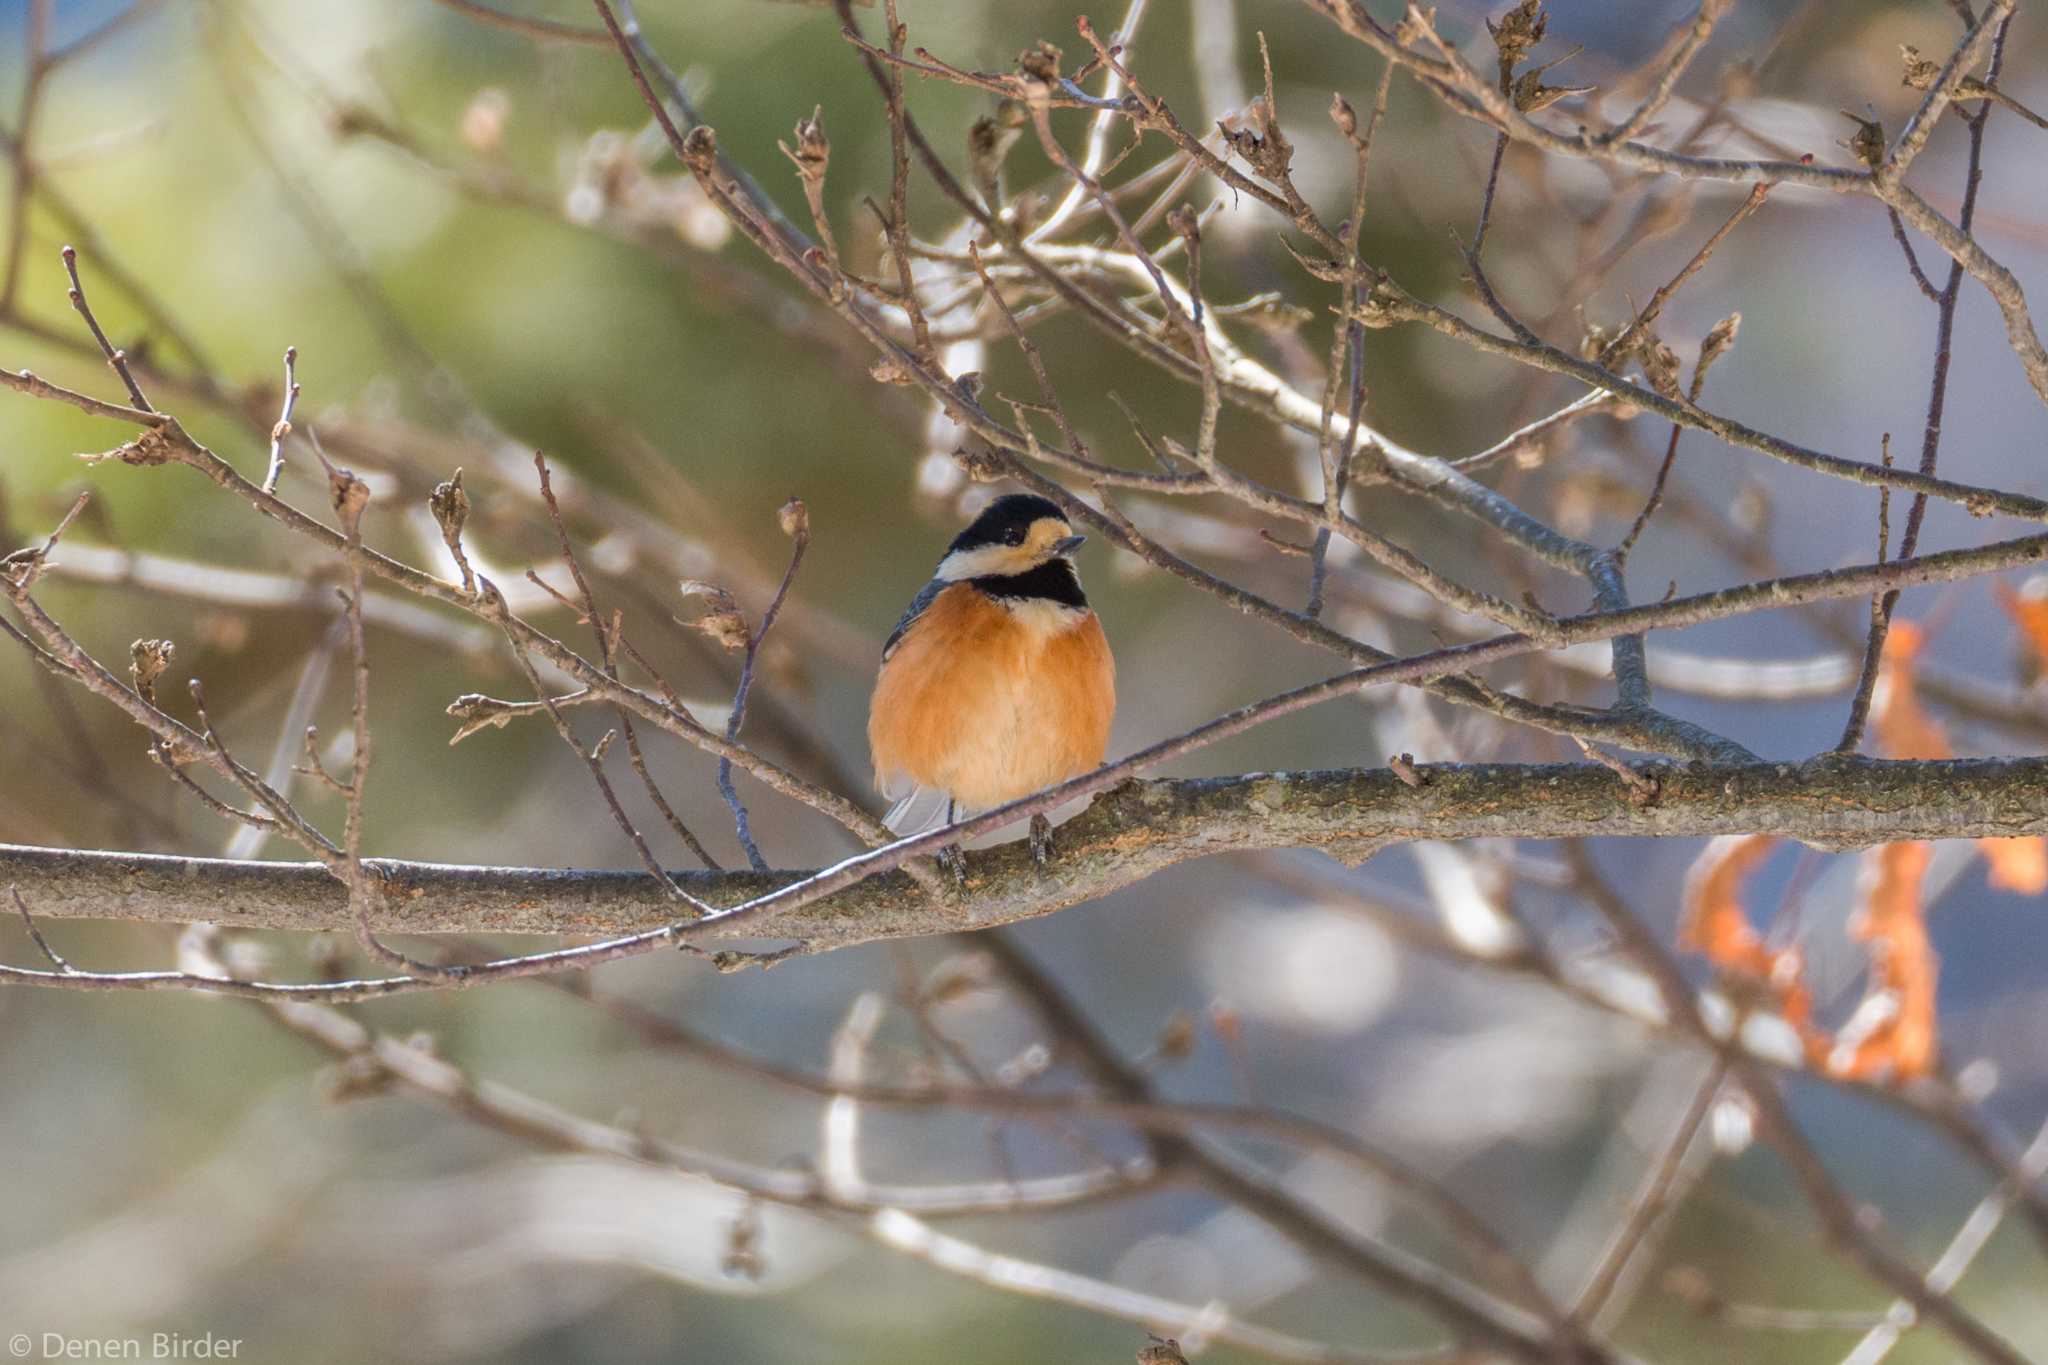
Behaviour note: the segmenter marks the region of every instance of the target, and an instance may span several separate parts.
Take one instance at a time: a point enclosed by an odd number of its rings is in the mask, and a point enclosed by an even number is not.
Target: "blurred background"
[[[696,629],[677,579],[718,582],[757,620],[789,553],[775,511],[791,495],[810,507],[812,548],[766,656],[746,736],[777,759],[868,802],[863,715],[879,644],[977,499],[914,391],[875,382],[867,348],[738,239],[666,156],[614,54],[499,29],[427,0],[162,2],[48,74],[30,127],[38,193],[0,182],[25,243],[15,294],[0,305],[0,363],[113,399],[120,391],[67,305],[59,246],[73,243],[99,318],[145,367],[150,398],[252,478],[262,472],[288,345],[298,348],[299,425],[373,482],[370,541],[440,571],[424,491],[462,466],[473,499],[472,552],[502,585],[560,562],[530,466],[545,451],[603,598],[701,718],[723,720],[737,662]],[[1145,1340],[1136,1324],[948,1273],[843,1221],[744,1204],[670,1171],[536,1149],[399,1090],[358,1095],[328,1059],[243,1002],[0,991],[0,1332],[242,1338],[241,1360],[1125,1361]],[[1016,944],[1171,1098],[1284,1107],[1378,1143],[1455,1188],[1563,1293],[1580,1283],[1703,1082],[1702,1057],[1535,974],[1474,964],[1472,935],[1528,934],[1566,967],[1596,969],[1609,947],[1555,847],[1539,844],[1406,847],[1351,870],[1310,852],[1206,861],[1015,930]],[[202,677],[215,723],[253,760],[304,720],[345,739],[349,710],[328,562],[183,470],[81,465],[130,433],[58,405],[0,394],[0,541],[38,542],[83,487],[94,494],[40,600],[111,666],[142,636],[176,641],[172,678]],[[1935,324],[1874,201],[1780,189],[1669,307],[1659,328],[1684,353],[1729,312],[1743,324],[1704,401],[1761,429],[1853,458],[1918,455]],[[448,742],[455,695],[527,691],[503,644],[474,621],[391,598],[369,608],[376,754],[366,847],[373,854],[454,862],[633,866],[574,756],[538,721]],[[1660,1362],[1839,1360],[1887,1301],[1829,1256],[1787,1176],[1725,1099],[1686,1156],[1686,1191],[1618,1306],[1619,1341]],[[1072,1079],[970,940],[870,946],[731,977],[671,955],[603,969],[600,993],[779,1065],[823,1073],[837,1032],[877,1000],[868,1078],[909,1083],[937,1045],[996,1075]],[[820,1101],[656,1044],[621,1015],[537,984],[352,1007],[365,1022],[578,1115],[780,1167],[818,1159]],[[1213,1303],[1300,1337],[1383,1351],[1439,1344],[1435,1327],[1198,1191],[1171,1186],[1066,1212],[947,1223],[965,1243],[1197,1310]],[[642,18],[732,158],[807,222],[780,140],[817,106],[833,144],[828,203],[849,259],[874,275],[890,145],[874,87],[829,8],[764,0],[645,1]],[[1944,59],[1958,32],[1949,6],[1740,0],[1659,125],[1668,136],[1726,97],[1708,145],[1847,162],[1845,108],[1899,127],[1920,97],[1898,82],[1902,42]],[[1511,150],[1486,257],[1497,288],[1552,340],[1623,322],[1739,203],[1741,186],[1636,182]],[[291,845],[234,836],[163,777],[124,718],[0,649],[0,841],[295,859]],[[1142,76],[1198,130],[1246,107],[1265,35],[1299,185],[1331,223],[1348,211],[1351,156],[1325,116],[1332,90],[1368,109],[1380,63],[1307,9],[1277,0],[1156,2],[1133,47]],[[2048,1108],[2048,943],[2040,900],[1992,888],[1968,846],[1942,847],[1929,885],[1946,1063],[2015,1151]],[[1668,505],[1629,564],[1637,599],[1871,558],[1877,498],[1688,433]],[[1118,656],[1122,699],[1112,758],[1333,668],[1330,660],[1097,543],[1080,565]],[[1771,757],[1800,758],[1835,742],[1861,650],[1862,603],[1659,634],[1660,703]],[[1364,253],[1415,292],[1477,317],[1449,231],[1470,235],[1492,138],[1399,77],[1373,155]],[[1985,1174],[1910,1110],[1848,1087],[1793,1081],[1794,1112],[1887,1233],[1924,1265],[1984,1195]],[[1281,721],[1187,759],[1184,774],[1485,758],[1561,762],[1577,750],[1403,693],[1378,692]],[[1368,334],[1368,421],[1416,450],[1464,456],[1577,396],[1573,387],[1410,328]],[[1906,593],[1900,614],[1929,630],[1926,696],[1962,754],[2039,752],[2048,721],[2012,617],[1982,582]],[[1246,302],[1239,342],[1305,392],[1321,393],[1332,295],[1288,259],[1271,216],[1197,178],[1208,298]],[[1981,289],[1963,287],[1940,472],[2043,496],[2047,426]],[[1668,429],[1604,416],[1482,476],[1567,532],[1612,543],[1641,504]],[[866,1117],[868,1176],[898,1182],[985,1180],[1071,1168],[1075,1134],[1047,1124],[907,1111]],[[1191,440],[1196,395],[1067,315],[1034,328],[1072,417],[1101,459],[1145,467],[1118,400],[1154,429]],[[1854,857],[1781,849],[1751,884],[1751,913],[1805,947],[1822,1008],[1839,1020],[1862,988]],[[1978,235],[2038,295],[2048,295],[2045,135],[2000,112],[1989,121]],[[1585,595],[1421,500],[1375,490],[1359,514],[1461,581],[1575,612]],[[1079,56],[1069,2],[903,0],[912,40],[962,67],[1002,70],[1041,36]],[[1227,502],[1132,500],[1132,515],[1207,568],[1292,603],[1306,577]],[[1650,56],[1692,5],[1556,0],[1544,58],[1585,45],[1552,79],[1602,87]],[[1959,1296],[2028,1351],[2048,1352],[2043,1248],[2014,1220],[1981,1253]],[[1324,1160],[1262,1150],[1279,1179],[1358,1232],[1435,1255],[1439,1237],[1394,1192]],[[1398,650],[1467,633],[1338,548],[1330,623]],[[1668,943],[1697,841],[1594,845],[1596,862]],[[726,864],[742,860],[703,755],[653,739],[647,757],[682,818]],[[1315,442],[1227,409],[1221,449],[1245,474],[1312,494]],[[817,867],[849,846],[819,819],[741,778],[761,846],[776,867]],[[174,928],[49,923],[60,952],[106,969],[171,962]],[[913,79],[910,107],[955,166],[987,96]],[[1603,648],[1502,673],[1541,699],[1607,700]],[[14,147],[35,13],[0,0],[0,123]],[[2001,84],[2037,109],[2048,103],[2048,27],[2020,13]],[[1956,213],[1965,141],[1950,119],[1912,174],[1931,203]],[[239,945],[288,977],[350,947],[277,934]],[[1035,394],[1012,346],[952,356],[1001,393]],[[1485,6],[1445,0],[1439,25],[1486,69]],[[1932,506],[1923,549],[2017,534]],[[55,0],[50,46],[94,32],[120,5]],[[325,480],[301,443],[280,492],[324,514]],[[910,205],[919,237],[944,241],[957,215],[920,179]],[[576,620],[530,591],[519,608],[580,648]],[[302,783],[303,809],[338,832],[339,799]],[[1013,189],[1045,174],[1028,135],[1009,163]],[[1955,1358],[1924,1330],[1891,1359]],[[589,26],[588,11],[520,0],[519,11]],[[29,964],[35,949],[10,921],[0,953]],[[1270,1356],[1218,1341],[1207,1360]],[[1168,154],[1149,139],[1121,175]],[[1054,119],[1078,148],[1085,115]]]

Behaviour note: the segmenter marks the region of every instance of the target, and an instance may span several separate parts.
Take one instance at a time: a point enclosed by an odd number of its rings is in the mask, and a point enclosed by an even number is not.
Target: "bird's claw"
[[[949,872],[957,886],[964,889],[967,882],[967,869],[964,851],[960,845],[954,844],[941,849],[935,856],[935,861],[941,870]]]
[[[1031,816],[1029,831],[1029,850],[1034,863],[1042,872],[1050,865],[1053,849],[1053,827],[1048,817],[1041,812]]]

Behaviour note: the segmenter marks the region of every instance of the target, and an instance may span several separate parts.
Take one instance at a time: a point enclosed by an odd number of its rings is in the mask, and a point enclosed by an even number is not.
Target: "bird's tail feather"
[[[943,791],[925,786],[912,786],[907,793],[892,806],[884,817],[884,824],[899,838],[913,837],[980,814],[983,809],[953,803]],[[981,848],[993,846],[1023,838],[1028,825],[1020,819],[1010,824],[963,841],[964,847]],[[1052,825],[1057,826],[1086,810],[1094,799],[1091,795],[1073,799],[1046,813]]]
[[[954,815],[952,802],[944,791],[919,785],[914,787],[886,813],[884,823],[897,837],[910,837],[941,828],[950,822]]]

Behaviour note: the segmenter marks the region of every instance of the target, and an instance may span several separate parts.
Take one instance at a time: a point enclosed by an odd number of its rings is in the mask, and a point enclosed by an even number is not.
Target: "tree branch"
[[[1644,805],[1617,800],[1615,775],[1601,765],[1421,765],[1426,783],[1412,788],[1387,769],[1370,769],[1130,781],[1100,796],[1088,811],[1061,827],[1059,858],[1040,872],[1021,842],[967,855],[968,887],[957,912],[938,910],[901,875],[877,876],[793,910],[774,909],[724,932],[733,937],[794,939],[820,949],[1013,923],[1101,896],[1182,861],[1230,851],[1315,847],[1351,862],[1406,840],[1487,837],[1695,837],[1731,833],[1770,833],[1836,849],[1913,838],[2004,837],[2048,832],[2048,758],[1927,762],[1834,760],[1803,764],[1653,766],[1660,794]],[[349,927],[346,891],[319,863],[254,862],[0,845],[0,879],[17,885],[38,917],[214,922],[253,928],[323,930]],[[371,918],[380,932],[626,933],[668,923],[675,909],[667,890],[643,872],[466,866],[365,859],[385,891]],[[671,874],[690,893],[719,906],[740,902],[813,874],[686,871]],[[31,979],[8,969],[0,979]]]

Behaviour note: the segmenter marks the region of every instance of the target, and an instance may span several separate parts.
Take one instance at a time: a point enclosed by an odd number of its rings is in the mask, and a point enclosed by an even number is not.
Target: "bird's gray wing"
[[[882,660],[886,662],[909,629],[923,614],[942,591],[951,584],[943,580],[935,578],[924,587],[913,600],[886,641],[882,653]]]

